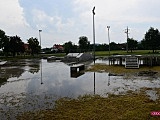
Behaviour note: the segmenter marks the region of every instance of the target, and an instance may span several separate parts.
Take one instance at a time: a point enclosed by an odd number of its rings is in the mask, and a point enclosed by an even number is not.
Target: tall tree
[[[158,30],[159,29],[155,29],[152,27],[146,32],[145,37],[142,43],[149,49],[152,49],[154,54],[155,50],[157,50],[160,46],[160,34]]]
[[[5,56],[8,56],[8,54],[10,51],[10,38],[7,36],[5,36],[3,40],[2,47],[3,53],[4,51]]]
[[[132,38],[128,38],[128,49],[131,50],[132,53],[132,50],[136,49],[138,44],[138,42]]]
[[[64,46],[64,50],[66,54],[70,53],[71,52],[75,52],[77,50],[77,46],[75,45],[70,41],[68,42],[67,42],[62,46]]]
[[[79,37],[79,43],[78,41],[79,46],[80,47],[78,48],[82,50],[82,52],[87,51],[88,51],[90,44],[90,42],[89,42],[87,37],[86,36],[83,36]]]
[[[5,32],[2,30],[0,30],[0,49],[3,48],[3,44],[5,36]]]
[[[16,35],[17,36],[14,36],[10,37],[9,46],[10,51],[14,57],[16,54],[16,53],[23,52],[24,52],[24,44],[21,39],[21,38]]]
[[[31,50],[31,53],[32,55],[37,54],[41,51],[41,47],[40,47],[38,39],[36,38],[31,37],[31,38],[28,39],[29,46]]]

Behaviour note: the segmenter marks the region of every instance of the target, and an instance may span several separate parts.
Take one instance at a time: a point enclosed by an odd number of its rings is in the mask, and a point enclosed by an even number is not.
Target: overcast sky
[[[110,26],[110,34],[111,42],[121,43],[126,41],[126,37],[125,30],[128,26],[130,30],[128,36],[139,41],[143,39],[146,32],[151,27],[159,29],[160,27],[160,13],[159,15],[160,7],[160,0],[0,0],[0,29],[4,30],[7,35],[11,36],[18,35],[25,43],[31,37],[35,37],[39,38],[39,33],[38,32],[40,28],[42,30],[41,34],[42,40],[42,47],[50,47],[54,44],[62,44],[66,42],[71,41],[76,44],[77,44],[80,36],[84,36],[88,37],[89,41],[93,44],[93,34],[92,30],[93,20],[92,22],[93,17],[92,10],[94,6],[96,7],[95,12],[96,43],[108,43],[107,32],[107,26]]]

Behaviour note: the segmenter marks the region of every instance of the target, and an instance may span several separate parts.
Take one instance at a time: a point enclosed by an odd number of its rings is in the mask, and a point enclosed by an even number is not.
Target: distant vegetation
[[[0,56],[12,56],[14,57],[20,55],[31,55],[33,56],[37,54],[37,55],[41,53],[46,54],[51,54],[56,53],[54,54],[60,53],[64,53],[62,54],[58,54],[58,56],[61,56],[68,53],[73,52],[92,52],[93,50],[93,44],[90,44],[90,42],[86,36],[83,36],[79,37],[78,45],[76,45],[72,42],[71,41],[67,42],[62,45],[58,45],[62,48],[60,50],[56,49],[55,50],[53,46],[50,47],[52,48],[45,48],[41,49],[41,47],[37,38],[34,38],[32,37],[27,40],[28,42],[29,43],[24,43],[20,37],[16,35],[17,36],[7,36],[3,30],[0,30],[0,47],[1,51],[0,52]],[[151,53],[150,51],[146,52],[146,50],[152,50],[152,53],[158,53],[158,51],[160,48],[160,33],[158,29],[154,29],[152,26],[146,33],[144,37],[144,39],[139,42],[138,41],[133,39],[134,38],[128,38],[127,42],[125,43],[119,43],[111,42],[109,45],[104,43],[105,44],[95,44],[95,47],[96,55],[100,56],[107,55],[108,55],[109,46],[110,46],[111,54],[147,54]],[[126,53],[127,45],[128,46],[128,50]]]

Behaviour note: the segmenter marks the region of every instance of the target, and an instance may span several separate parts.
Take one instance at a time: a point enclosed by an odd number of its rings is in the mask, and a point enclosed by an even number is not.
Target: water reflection
[[[133,76],[124,78],[124,76],[109,76],[109,73],[87,72],[83,73],[83,75],[72,74],[70,70],[70,66],[69,66],[62,62],[56,61],[51,63],[46,60],[23,60],[14,62],[7,66],[1,68],[1,76],[2,74],[4,79],[6,75],[6,79],[1,80],[1,85],[4,84],[0,88],[0,107],[4,105],[4,110],[10,110],[11,106],[9,102],[12,97],[12,101],[17,102],[21,109],[30,110],[42,108],[49,108],[48,104],[52,103],[53,105],[53,101],[61,97],[66,97],[75,98],[80,95],[91,94],[98,94],[103,96],[107,96],[107,94],[118,94],[127,92],[129,90],[138,90],[144,87],[155,88],[160,88],[160,78],[156,78],[156,79],[148,77],[141,77]],[[16,100],[23,94],[23,101]],[[25,104],[23,107],[23,102],[27,103],[28,100],[29,104]],[[149,92],[149,94],[153,94],[155,92]],[[7,103],[3,104],[7,98]],[[34,72],[30,72],[32,68]],[[14,106],[15,110],[17,106]],[[9,93],[11,95],[8,97]],[[46,103],[48,103],[47,105],[46,107]],[[44,99],[49,98],[51,99]],[[7,97],[2,96],[8,96]],[[18,96],[18,98],[15,97]]]
[[[22,76],[23,73],[27,71],[33,74],[38,73],[40,69],[39,66],[40,63],[39,60],[35,59],[27,60],[28,59],[24,60],[8,61],[5,65],[1,66],[0,71],[0,85],[4,84],[2,83],[7,83],[7,82],[10,78],[13,79],[13,78],[18,79]],[[5,82],[1,82],[4,80],[5,78]]]
[[[94,74],[94,95],[96,93],[95,88],[96,90],[95,85],[95,71]]]
[[[84,71],[80,71],[74,72],[75,71],[70,71],[70,74],[71,78],[77,78],[83,75],[84,74],[86,73]]]
[[[41,66],[40,64],[41,68],[41,84],[42,86],[43,82],[42,79],[43,81],[42,71],[42,67],[43,69],[42,64],[42,59],[41,61]]]
[[[109,76],[110,72],[108,75],[108,86],[110,86],[110,74]]]

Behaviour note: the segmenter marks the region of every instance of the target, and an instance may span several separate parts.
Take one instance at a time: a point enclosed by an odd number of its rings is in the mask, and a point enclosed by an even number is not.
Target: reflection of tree
[[[7,78],[0,78],[0,87],[6,83],[7,82]]]
[[[22,74],[24,71],[24,69],[18,68],[8,68],[4,70],[3,74],[1,74],[1,77],[4,78],[9,79],[7,78],[15,77],[19,78]]]
[[[0,79],[0,86],[5,84],[7,81],[7,79],[14,77],[15,77],[19,78],[22,74],[24,71],[24,69],[18,68],[6,68],[5,70],[4,68],[2,73],[2,69],[1,69],[0,73],[1,71],[0,76],[1,76]]]
[[[33,73],[38,73],[40,69],[40,61],[38,60],[34,61],[36,60],[32,61],[30,61],[31,63],[29,65],[30,69],[29,70],[30,73],[35,74]]]
[[[39,72],[40,68],[40,61],[38,60],[31,59],[33,60],[22,60],[12,61],[8,61],[4,66],[0,68],[0,86],[6,83],[9,78],[15,77],[19,78],[24,72],[25,71],[24,67],[27,66],[29,67],[29,72],[33,74]]]

